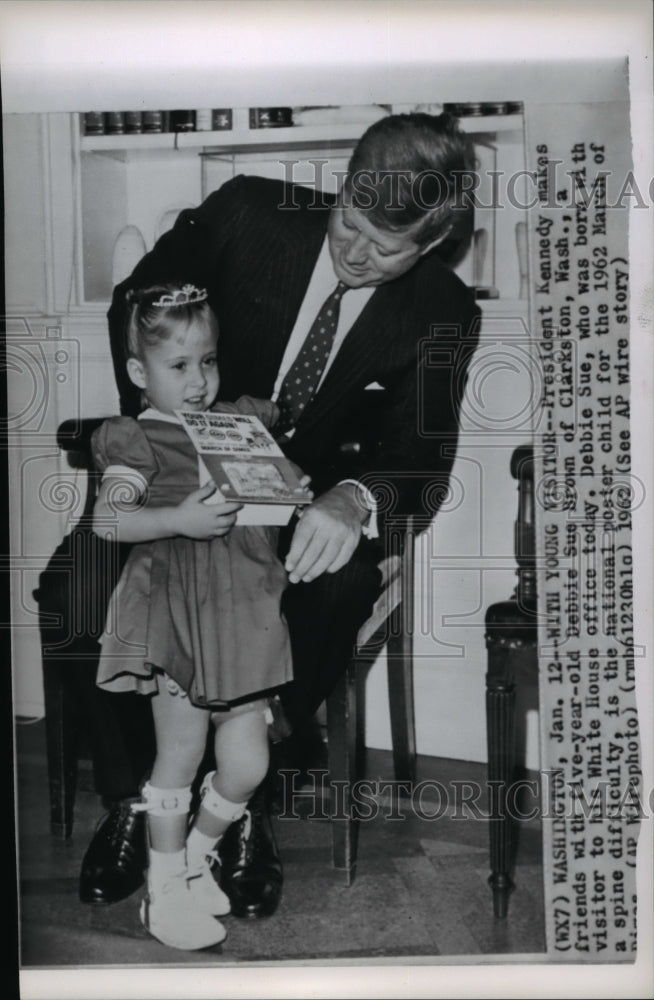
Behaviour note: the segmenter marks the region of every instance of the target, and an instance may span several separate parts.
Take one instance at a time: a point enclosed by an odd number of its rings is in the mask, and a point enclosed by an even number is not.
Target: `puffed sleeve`
[[[234,404],[236,412],[244,414],[253,415],[259,418],[266,428],[271,428],[276,422],[279,417],[279,409],[275,403],[270,400],[259,399],[246,395],[244,395],[238,398]]]
[[[91,444],[94,463],[103,474],[122,475],[138,484],[140,492],[145,492],[158,470],[158,465],[152,449],[142,428],[136,420],[128,417],[115,417],[105,421],[92,435]]]

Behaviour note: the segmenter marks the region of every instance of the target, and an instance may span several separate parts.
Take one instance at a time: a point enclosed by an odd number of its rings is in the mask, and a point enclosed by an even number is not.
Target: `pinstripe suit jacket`
[[[410,272],[377,288],[348,333],[317,394],[302,416],[287,447],[288,455],[312,476],[314,492],[321,493],[348,473],[371,485],[384,484],[390,513],[434,513],[441,502],[456,450],[460,406],[469,362],[479,336],[479,312],[470,291],[433,251],[420,259]],[[139,407],[134,388],[126,377],[122,343],[125,291],[165,280],[189,281],[208,290],[211,304],[219,319],[220,398],[233,400],[244,393],[268,399],[327,229],[329,198],[306,189],[256,177],[237,176],[207,198],[199,208],[182,212],[173,229],[162,237],[125,282],[117,286],[109,316],[112,347],[123,413],[134,413]],[[341,446],[352,439],[363,390],[373,382],[384,388],[372,452],[344,468]]]

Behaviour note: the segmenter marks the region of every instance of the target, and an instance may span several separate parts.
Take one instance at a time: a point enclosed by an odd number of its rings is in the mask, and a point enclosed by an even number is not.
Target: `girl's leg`
[[[152,706],[157,748],[156,756],[149,785],[158,789],[184,791],[188,796],[186,813],[158,816],[150,811],[148,819],[149,840],[153,849],[164,852],[180,851],[184,846],[186,837],[190,788],[196,774],[204,752],[210,715],[206,710],[194,706],[175,683],[161,674],[159,681],[159,690],[152,700]]]
[[[268,727],[270,719],[270,711],[266,701],[259,700],[232,709],[227,715],[218,713],[212,715],[215,731],[214,745],[217,769],[213,784],[214,789],[228,800],[247,802],[266,775],[269,763],[269,746]]]
[[[228,715],[217,713],[212,717],[216,728],[215,747],[217,770],[205,776],[202,788],[202,801],[187,841],[187,855],[191,888],[201,906],[214,915],[222,915],[229,912],[229,900],[218,887],[211,874],[210,865],[218,858],[215,850],[225,830],[243,815],[248,801],[267,773],[269,758],[268,735],[268,710],[265,702],[259,701],[233,709]]]
[[[143,788],[143,807],[147,812],[148,848],[149,863],[146,895],[140,913],[143,924],[159,940],[172,947],[194,950],[219,943],[226,936],[224,928],[197,904],[189,888],[185,844],[191,793],[191,784],[203,752],[209,718],[208,713],[195,707],[178,687],[164,677],[160,679],[159,690],[153,699],[153,714],[157,744],[157,754],[151,779]]]

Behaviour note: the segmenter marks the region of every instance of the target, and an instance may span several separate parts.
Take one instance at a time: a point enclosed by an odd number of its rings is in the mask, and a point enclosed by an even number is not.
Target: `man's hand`
[[[357,495],[360,491],[352,484],[341,484],[322,495],[309,506],[305,508],[295,529],[290,549],[285,562],[291,583],[310,582],[325,572],[334,573],[346,565],[359,543],[363,523],[367,520],[370,512],[362,506]]]

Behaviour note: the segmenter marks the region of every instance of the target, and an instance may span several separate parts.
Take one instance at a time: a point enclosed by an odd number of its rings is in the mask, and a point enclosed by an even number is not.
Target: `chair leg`
[[[390,621],[390,632],[387,645],[387,671],[391,730],[395,776],[397,781],[414,783],[416,778],[416,750],[413,678],[413,645],[411,629],[404,620],[405,613],[404,604],[400,604],[392,613]]]
[[[494,915],[499,918],[507,917],[508,897],[513,888],[513,882],[510,875],[512,860],[511,818],[507,809],[507,792],[513,779],[515,763],[515,688],[510,671],[511,651],[500,644],[489,647],[488,672],[486,678],[486,698],[489,794],[490,802],[490,818],[489,829],[491,874],[489,880],[493,895]]]
[[[72,832],[75,796],[77,780],[77,753],[79,734],[79,724],[69,706],[68,697],[61,675],[62,665],[50,663],[44,665],[43,674],[50,809],[50,823],[52,835],[62,839],[70,837]]]
[[[355,686],[354,691],[356,714],[354,723],[355,743],[355,767],[354,774],[355,780],[364,775],[366,766],[366,751],[365,738],[367,717],[366,712],[366,685],[369,672],[372,665],[370,660],[359,658],[354,661],[355,677]]]
[[[352,660],[327,700],[328,749],[331,797],[331,814],[333,849],[333,867],[342,873],[347,886],[355,880],[358,839],[358,821],[354,814],[352,789],[357,775],[356,763],[357,759],[357,713],[356,696],[357,678],[356,661]]]

